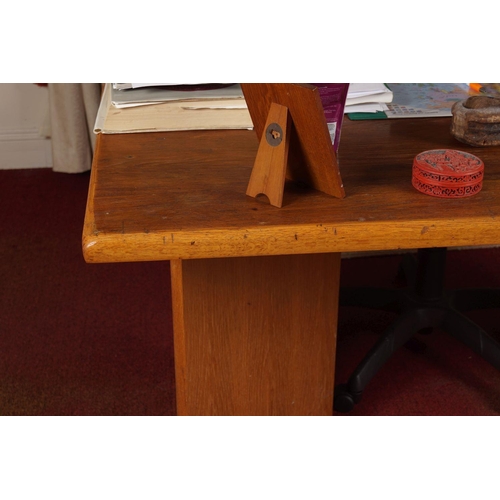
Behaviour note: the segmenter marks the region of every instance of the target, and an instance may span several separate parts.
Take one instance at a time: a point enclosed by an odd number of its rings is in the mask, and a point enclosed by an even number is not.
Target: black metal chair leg
[[[405,280],[408,287],[413,289],[415,287],[415,283],[417,272],[417,260],[414,254],[405,254],[402,259],[398,270],[398,274]]]
[[[359,402],[366,386],[394,353],[414,336],[417,332],[431,323],[435,324],[446,315],[446,311],[441,309],[432,310],[426,309],[410,309],[398,317],[378,340],[352,374],[347,384],[339,386],[335,391],[334,402],[334,410],[341,412],[351,411],[355,404]]]
[[[447,313],[443,323],[443,329],[452,336],[466,345],[488,362],[496,368],[500,370],[500,344],[479,326],[468,318],[457,311],[450,309]]]
[[[477,325],[459,312],[500,306],[500,289],[459,290],[454,292],[445,292],[443,286],[447,248],[418,249],[417,260],[411,255],[405,255],[400,266],[400,271],[404,276],[409,286],[407,290],[386,290],[373,288],[351,289],[341,289],[339,304],[385,310],[399,309],[402,313],[383,334],[355,370],[346,384],[338,385],[335,390],[334,409],[340,412],[348,412],[359,402],[366,386],[397,349],[415,339],[414,334],[439,327],[468,346],[494,366],[500,370],[500,344]]]

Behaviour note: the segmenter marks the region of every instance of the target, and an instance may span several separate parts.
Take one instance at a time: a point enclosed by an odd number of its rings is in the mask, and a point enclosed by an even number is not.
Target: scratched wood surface
[[[357,251],[442,246],[500,244],[500,147],[478,148],[460,143],[450,135],[450,118],[366,121],[344,121],[338,158],[346,195],[343,200],[287,182],[282,208],[272,207],[245,194],[258,143],[254,131],[212,131],[109,135],[99,135],[91,179],[83,237],[84,257],[89,262],[136,261]],[[424,150],[443,148],[459,149],[479,156],[485,163],[485,177],[482,191],[473,197],[455,200],[435,198],[417,192],[411,185],[411,169],[413,157]]]

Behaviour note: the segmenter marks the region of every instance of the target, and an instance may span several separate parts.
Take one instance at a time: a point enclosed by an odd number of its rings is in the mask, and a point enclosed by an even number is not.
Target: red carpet
[[[169,270],[167,263],[89,265],[84,262],[81,250],[81,238],[89,176],[60,174],[45,169],[0,171],[0,398],[0,415],[171,415],[175,413],[174,373],[172,348]]]
[[[46,169],[0,171],[0,415],[175,415],[175,395],[169,273],[168,263],[145,263],[88,265],[84,262],[81,251],[81,237],[89,175],[58,174]],[[424,353],[415,353],[402,348],[367,387],[361,403],[349,415],[500,415],[500,373],[449,336],[437,331],[422,339],[429,345]],[[393,315],[354,308],[342,308],[339,320],[337,382],[346,381],[349,374]],[[447,278],[449,286],[500,286],[500,249],[449,252]],[[342,282],[346,285],[392,286],[400,256],[382,256],[344,260]],[[475,320],[496,337],[500,337],[499,310],[471,313]]]

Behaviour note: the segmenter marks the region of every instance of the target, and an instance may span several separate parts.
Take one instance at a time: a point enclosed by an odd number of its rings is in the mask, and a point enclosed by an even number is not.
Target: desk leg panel
[[[179,415],[332,415],[340,265],[340,254],[313,254],[305,255],[224,258],[219,259],[179,260],[171,262],[177,397],[177,411]]]

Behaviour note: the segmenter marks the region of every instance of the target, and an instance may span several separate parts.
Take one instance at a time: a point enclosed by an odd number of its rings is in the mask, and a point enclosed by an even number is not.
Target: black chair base
[[[335,388],[334,407],[336,411],[345,413],[351,411],[355,404],[359,403],[366,386],[395,351],[404,345],[420,343],[414,336],[418,332],[427,332],[433,328],[439,328],[461,341],[498,369],[500,369],[500,344],[462,313],[471,310],[492,308],[500,306],[500,289],[470,289],[447,291],[443,289],[447,248],[418,249],[417,260],[411,255],[404,256],[401,268],[409,286],[405,289],[388,290],[372,288],[342,288],[340,292],[340,305],[362,307],[385,310],[399,311],[399,317],[389,326],[352,374],[346,384],[339,385]]]

